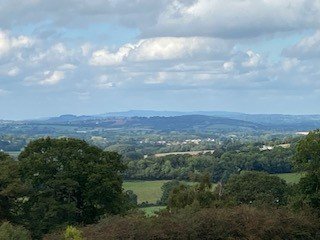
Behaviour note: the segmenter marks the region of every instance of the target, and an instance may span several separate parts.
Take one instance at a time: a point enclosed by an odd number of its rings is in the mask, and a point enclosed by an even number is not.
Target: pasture
[[[281,174],[275,174],[278,176],[283,179],[289,184],[295,184],[299,182],[302,176],[303,178],[304,174],[305,173],[283,173]]]
[[[162,191],[161,188],[163,184],[169,181],[170,180],[156,180],[154,181],[127,181],[123,183],[123,186],[125,190],[132,190],[138,197],[138,203],[146,202],[155,204],[160,199],[162,195]],[[191,185],[195,183],[183,181],[181,182],[183,183]],[[213,184],[213,189],[215,186],[215,184]]]
[[[168,181],[169,180],[156,180],[154,181],[128,181],[124,182],[123,186],[125,190],[132,190],[138,197],[138,203],[146,202],[155,204],[161,197],[162,196],[162,192],[161,188],[164,183]],[[283,179],[288,183],[291,184],[298,183],[300,179],[303,175],[303,173],[285,173],[281,174],[275,174],[278,176]],[[188,182],[183,182],[188,184],[192,184],[194,183]],[[213,184],[213,188],[217,185]]]
[[[146,202],[151,203],[155,203],[161,198],[162,194],[161,188],[164,183],[168,181],[169,180],[156,180],[154,181],[130,181],[124,182],[123,186],[125,190],[132,190],[138,197],[138,203]]]

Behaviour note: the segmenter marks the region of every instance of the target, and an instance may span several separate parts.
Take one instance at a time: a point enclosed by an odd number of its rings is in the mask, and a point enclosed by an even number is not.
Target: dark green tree
[[[121,212],[124,206],[125,196],[122,190],[122,178],[120,173],[125,169],[117,153],[110,152],[106,152],[96,147],[88,145],[85,141],[67,138],[58,139],[44,138],[29,143],[25,149],[19,156],[21,180],[25,183],[31,186],[31,191],[25,198],[21,213],[20,219],[24,219],[23,224],[32,230],[35,236],[39,236],[43,233],[60,226],[68,224],[83,223],[92,223],[98,220],[101,215],[106,214],[116,214]]]
[[[15,207],[19,202],[19,198],[23,199],[23,197],[28,190],[28,187],[20,181],[19,171],[19,167],[18,162],[14,160],[8,155],[0,151],[0,219],[1,221],[5,220],[14,221],[14,215]]]
[[[306,176],[300,179],[298,186],[302,201],[313,208],[317,209],[320,213],[320,129],[315,131],[311,132],[302,140],[298,144],[296,153],[294,158],[294,162],[297,169],[306,172]]]
[[[126,194],[129,207],[136,207],[138,203],[138,198],[136,194],[131,190],[128,190],[124,193]]]
[[[168,203],[168,200],[169,196],[173,189],[179,186],[180,184],[181,183],[177,180],[172,180],[163,184],[161,188],[162,192],[162,195],[159,203],[165,205],[169,204]]]
[[[262,204],[271,205],[283,205],[287,204],[288,187],[285,181],[276,176],[273,176],[266,173],[260,172],[243,172],[243,173],[231,176],[227,182],[224,187],[224,193],[228,196],[232,198],[238,204],[249,204],[258,205]]]
[[[187,206],[195,204],[197,206],[202,207],[200,208],[209,207],[219,196],[212,191],[212,185],[210,179],[210,174],[206,173],[202,175],[196,177],[200,182],[192,186],[181,184],[173,189],[169,194],[168,203],[168,207],[171,209],[182,209]]]

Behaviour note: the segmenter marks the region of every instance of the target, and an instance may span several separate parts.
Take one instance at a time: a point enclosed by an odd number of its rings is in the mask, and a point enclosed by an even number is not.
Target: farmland
[[[169,180],[158,180],[154,181],[128,181],[124,182],[123,186],[125,190],[132,190],[138,197],[138,203],[146,202],[154,204],[158,203],[157,202],[161,197],[162,193],[161,189],[162,185],[168,181]],[[288,183],[298,183],[303,174],[299,173],[286,173],[282,174],[275,174],[278,176],[283,179]],[[188,182],[187,182],[189,184],[193,184]],[[215,185],[212,186],[215,187]]]
[[[302,176],[303,178],[304,174],[302,173],[283,173],[281,174],[275,174],[278,176],[286,181],[286,182],[290,184],[294,184],[298,183]]]
[[[125,190],[132,190],[138,197],[138,203],[146,202],[151,203],[156,203],[161,197],[162,192],[161,189],[162,185],[168,180],[159,180],[155,181],[132,181],[124,182],[123,186]]]

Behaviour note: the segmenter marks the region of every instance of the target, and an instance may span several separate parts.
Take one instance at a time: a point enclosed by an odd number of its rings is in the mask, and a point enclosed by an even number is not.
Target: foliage
[[[131,190],[126,190],[125,193],[128,199],[128,202],[131,207],[136,207],[138,203],[138,198],[136,194]]]
[[[85,223],[92,223],[98,220],[100,216],[107,213],[112,214],[123,212],[125,196],[122,192],[122,180],[120,172],[124,170],[124,166],[121,162],[120,157],[117,153],[105,152],[99,148],[88,145],[85,141],[65,138],[59,139],[44,138],[29,143],[29,144],[19,156],[21,178],[23,182],[31,186],[30,192],[25,197],[26,201],[23,202],[19,218],[22,224],[30,228],[35,236],[39,236],[43,233],[55,228],[66,224]]]
[[[320,130],[316,130],[316,131],[311,132],[303,139],[298,144],[296,153],[294,157],[295,164],[298,169],[305,171],[310,174],[320,174]]]
[[[162,194],[161,188],[163,184],[167,182],[167,180],[159,180],[155,181],[125,181],[123,184],[124,189],[127,190],[132,190],[137,196],[138,204],[147,203],[156,204],[157,201],[161,198],[161,194]]]
[[[105,239],[138,239],[179,240],[188,239],[192,240],[199,239],[297,239],[317,239],[319,236],[319,221],[311,216],[300,214],[294,214],[284,209],[269,209],[242,206],[231,208],[207,208],[199,210],[186,209],[176,212],[164,212],[155,217],[147,217],[138,214],[128,215],[123,217],[117,216],[104,219],[97,224],[82,228],[84,237],[88,240]],[[52,235],[45,240],[54,240],[59,239],[57,235]]]
[[[27,186],[20,181],[19,174],[19,167],[18,162],[14,160],[8,155],[0,152],[0,220],[9,220],[13,222],[14,218],[13,214],[15,210],[14,208],[19,197],[23,196],[28,190]]]
[[[272,205],[284,205],[287,203],[288,187],[285,181],[276,176],[273,176],[266,173],[258,172],[245,172],[245,173],[234,175],[228,180],[224,187],[224,194],[234,199],[237,204],[250,204],[259,205],[263,204]]]
[[[162,210],[166,209],[166,206],[153,206],[149,207],[144,207],[139,209],[141,210],[145,213],[146,217],[147,215],[148,217],[157,215],[157,213],[158,213]]]
[[[173,181],[169,181],[163,184],[161,188],[162,192],[162,195],[160,200],[159,203],[164,205],[168,204],[168,199],[170,194],[173,190],[175,188],[179,186],[180,184],[181,183],[177,180],[171,180]]]
[[[320,214],[320,129],[315,131],[311,132],[305,138],[300,141],[298,145],[296,154],[294,158],[296,167],[306,172],[306,174],[300,181],[298,187],[300,196],[299,200],[301,201],[300,205],[308,204],[307,205],[313,208]]]
[[[217,196],[212,190],[212,187],[209,174],[204,174],[201,178],[199,183],[193,186],[189,186],[182,184],[176,187],[171,190],[167,201],[168,203],[168,208],[173,209],[181,209],[193,204],[199,205],[201,207],[206,207],[210,206]]]
[[[64,234],[64,240],[81,240],[83,239],[82,234],[82,232],[76,228],[72,226],[67,226],[67,227]]]
[[[124,178],[129,179],[150,180],[169,179],[188,180],[190,173],[199,173],[210,172],[212,177],[212,181],[216,182],[221,181],[226,181],[229,176],[242,170],[259,171],[264,171],[270,173],[286,173],[291,172],[291,158],[295,152],[293,148],[286,149],[278,147],[268,151],[260,151],[258,146],[248,146],[241,151],[232,149],[217,149],[214,154],[206,154],[197,156],[183,155],[171,155],[163,157],[150,157],[145,159],[135,160],[128,160],[127,163],[128,169],[125,173]]]
[[[8,222],[3,222],[0,227],[0,240],[31,240],[31,236],[29,232],[23,227],[19,226],[15,226]]]

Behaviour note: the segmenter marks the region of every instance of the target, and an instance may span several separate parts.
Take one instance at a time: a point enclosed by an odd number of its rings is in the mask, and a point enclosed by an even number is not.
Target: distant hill
[[[199,130],[197,131],[212,129],[233,129],[235,130],[241,128],[254,129],[258,129],[262,127],[262,125],[246,121],[226,118],[220,117],[197,115],[182,115],[184,116],[162,117],[126,117],[120,118],[114,117],[98,120],[97,119],[93,120],[81,121],[73,124],[81,124],[82,126],[93,127],[93,126],[100,127],[106,127],[110,128],[114,127],[119,128],[141,128],[158,130],[163,131],[178,131]]]
[[[185,112],[171,111],[133,110],[124,112],[112,112],[104,114],[88,116],[64,115],[47,119],[25,121],[25,123],[34,125],[43,124],[51,124],[68,125],[94,127],[121,128],[138,128],[151,129],[165,131],[180,131],[193,130],[202,131],[218,129],[224,129],[235,130],[239,129],[289,131],[307,131],[320,128],[320,115],[293,115],[271,114],[249,114],[232,112],[214,111]]]
[[[192,111],[188,112],[178,111],[163,111],[143,110],[129,110],[131,111],[115,112],[111,112],[103,114],[97,115],[95,116],[102,117],[157,117],[155,116],[162,117],[171,117],[175,116],[192,115],[199,115],[212,116],[229,117],[230,115],[235,116],[239,115],[243,115],[243,113],[230,112],[222,111]]]

